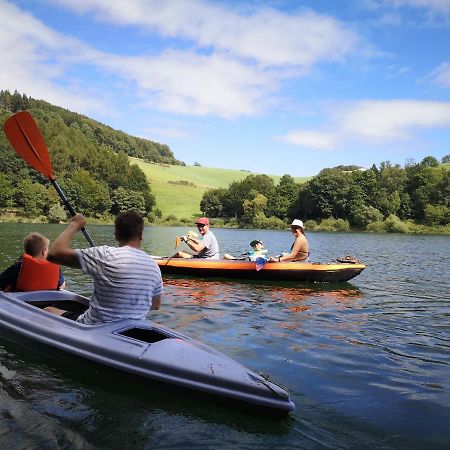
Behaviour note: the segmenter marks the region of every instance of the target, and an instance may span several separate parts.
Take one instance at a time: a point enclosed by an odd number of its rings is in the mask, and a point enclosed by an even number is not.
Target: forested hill
[[[85,117],[51,105],[45,102],[30,99],[17,93],[12,95],[2,91],[0,95],[0,127],[14,113],[20,110],[27,110],[31,112],[46,141],[54,170],[62,187],[75,210],[83,212],[87,217],[107,218],[124,210],[137,210],[147,215],[151,212],[155,202],[148,180],[140,168],[130,164],[129,154],[146,154],[147,159],[154,157],[158,161],[176,162],[168,147],[126,135]],[[29,167],[13,150],[4,133],[0,132],[0,208],[2,212],[8,211],[33,218],[44,216],[51,221],[65,220],[66,215],[54,190],[39,173]]]
[[[0,108],[13,113],[23,110],[29,110],[35,118],[41,118],[46,117],[46,121],[57,119],[62,121],[66,126],[80,130],[92,144],[106,147],[117,153],[122,151],[129,156],[136,157],[148,162],[162,163],[176,165],[184,165],[184,163],[176,159],[171,150],[167,145],[144,139],[131,136],[121,131],[112,128],[87,117],[53,105],[42,100],[36,100],[21,94],[16,91],[12,94],[8,91],[1,90],[0,93]]]

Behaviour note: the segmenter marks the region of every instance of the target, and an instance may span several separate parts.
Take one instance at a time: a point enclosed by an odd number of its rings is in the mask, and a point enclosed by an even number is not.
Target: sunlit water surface
[[[139,385],[108,373],[97,373],[61,359],[56,360],[7,342],[0,342],[0,443],[3,448],[196,448],[263,448],[450,448],[450,236],[436,236],[324,233],[308,233],[313,261],[329,262],[339,256],[354,255],[367,264],[367,269],[350,283],[297,285],[290,283],[269,283],[175,278],[165,279],[164,307],[148,316],[154,321],[192,336],[216,348],[288,389],[298,408],[287,419],[270,420],[223,408],[215,404]],[[248,249],[248,243],[255,238],[262,239],[272,255],[289,249],[292,237],[288,231],[260,231],[216,229],[215,233],[224,252],[238,254]],[[54,239],[64,227],[53,225],[20,225],[0,224],[0,270],[8,266],[21,251],[21,240],[27,232],[37,230]],[[174,250],[175,236],[185,234],[188,229],[148,227],[145,234],[144,249],[154,255],[170,255]],[[78,293],[91,294],[91,279],[74,270],[65,270],[68,288]],[[91,226],[89,231],[98,244],[114,244],[111,226]],[[80,246],[86,245],[80,236],[75,243]]]

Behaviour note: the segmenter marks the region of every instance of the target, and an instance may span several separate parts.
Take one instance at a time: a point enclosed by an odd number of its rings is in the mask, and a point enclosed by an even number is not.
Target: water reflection
[[[257,318],[266,318],[272,322],[279,322],[276,327],[294,330],[300,326],[298,320],[304,312],[313,313],[313,309],[330,309],[341,310],[347,308],[350,302],[363,298],[362,291],[348,283],[340,283],[344,287],[331,286],[297,287],[278,285],[230,281],[220,281],[184,278],[165,278],[165,308],[184,308],[182,323],[178,319],[177,324],[183,327],[194,326],[193,322],[198,321],[204,322],[209,321],[213,322],[223,316],[230,315],[239,321],[247,320],[251,323]],[[186,311],[187,307],[195,307],[190,312]],[[249,325],[256,330],[259,325]],[[229,318],[224,321],[229,322]]]

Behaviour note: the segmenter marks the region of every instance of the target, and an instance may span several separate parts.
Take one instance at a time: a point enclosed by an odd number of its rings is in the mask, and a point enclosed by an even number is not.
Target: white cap
[[[303,229],[304,231],[305,229],[305,227],[302,221],[298,219],[294,219],[292,223],[291,222],[291,226],[297,226]]]

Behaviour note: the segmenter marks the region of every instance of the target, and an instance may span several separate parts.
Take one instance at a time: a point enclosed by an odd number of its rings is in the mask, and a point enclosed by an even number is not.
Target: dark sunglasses
[[[205,225],[203,224],[196,224],[197,228],[204,228]]]

